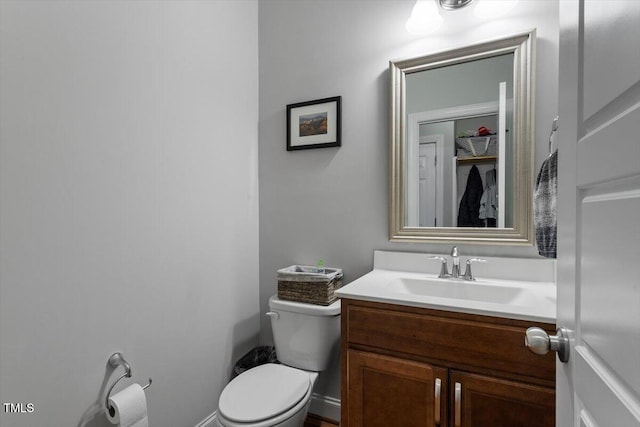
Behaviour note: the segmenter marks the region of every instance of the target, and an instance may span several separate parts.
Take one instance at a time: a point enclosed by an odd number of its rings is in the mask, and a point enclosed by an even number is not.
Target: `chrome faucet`
[[[452,248],[451,255],[453,261],[452,264],[451,278],[459,278],[460,276],[460,263],[458,250],[456,245]]]
[[[429,259],[436,259],[441,261],[441,269],[438,278],[448,278],[457,279],[462,278],[468,281],[472,281],[476,280],[472,273],[471,266],[472,262],[486,262],[486,259],[476,258],[471,258],[466,261],[466,268],[463,276],[460,272],[460,258],[457,246],[454,246],[451,251],[452,263],[452,269],[450,274],[448,268],[447,259],[442,256],[430,256]]]

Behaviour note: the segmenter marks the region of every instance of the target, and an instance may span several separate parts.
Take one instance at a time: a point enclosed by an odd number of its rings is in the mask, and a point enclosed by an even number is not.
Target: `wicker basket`
[[[293,265],[289,267],[278,270],[278,298],[285,300],[320,305],[330,305],[338,299],[334,292],[342,286],[343,282],[343,274],[341,269],[333,268],[324,268],[324,273],[318,273],[317,267]]]

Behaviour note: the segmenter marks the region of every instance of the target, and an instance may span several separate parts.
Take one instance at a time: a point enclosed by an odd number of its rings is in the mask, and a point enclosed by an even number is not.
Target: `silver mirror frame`
[[[389,181],[389,240],[395,242],[513,245],[532,245],[534,239],[532,198],[534,178],[534,154],[535,150],[534,119],[535,29],[526,33],[411,59],[390,61],[391,98],[390,125]],[[515,144],[514,189],[515,193],[514,202],[513,228],[409,227],[405,225],[406,207],[404,196],[407,188],[405,162],[407,130],[405,100],[407,74],[510,53],[514,54],[514,138]]]

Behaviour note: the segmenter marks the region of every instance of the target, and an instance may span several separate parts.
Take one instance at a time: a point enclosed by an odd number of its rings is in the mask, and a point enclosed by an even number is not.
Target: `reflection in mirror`
[[[530,244],[532,231],[531,209],[532,161],[533,145],[531,133],[531,60],[534,32],[527,34],[410,60],[391,62],[392,92],[392,127],[390,181],[390,239],[396,241],[432,241]]]
[[[512,143],[508,141],[508,129],[513,126],[513,53],[409,74],[406,78],[406,103],[408,132],[407,145],[407,175],[408,185],[405,210],[407,225],[423,227],[512,227],[511,195],[505,191],[507,187],[512,189],[513,161]],[[480,208],[474,210],[476,203]]]

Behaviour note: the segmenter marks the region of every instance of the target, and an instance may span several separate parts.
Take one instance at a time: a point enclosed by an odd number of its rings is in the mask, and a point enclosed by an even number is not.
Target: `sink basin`
[[[522,297],[525,291],[521,288],[506,286],[498,286],[470,281],[458,281],[443,279],[427,279],[405,278],[398,278],[389,282],[387,286],[390,292],[433,297],[477,301],[490,303],[507,304],[514,304]]]
[[[476,281],[465,281],[461,279],[439,279],[434,271],[437,267],[423,254],[399,253],[375,251],[374,270],[334,291],[336,295],[343,298],[440,310],[549,323],[556,323],[556,290],[553,266],[546,261],[492,258],[485,264],[478,266]]]

